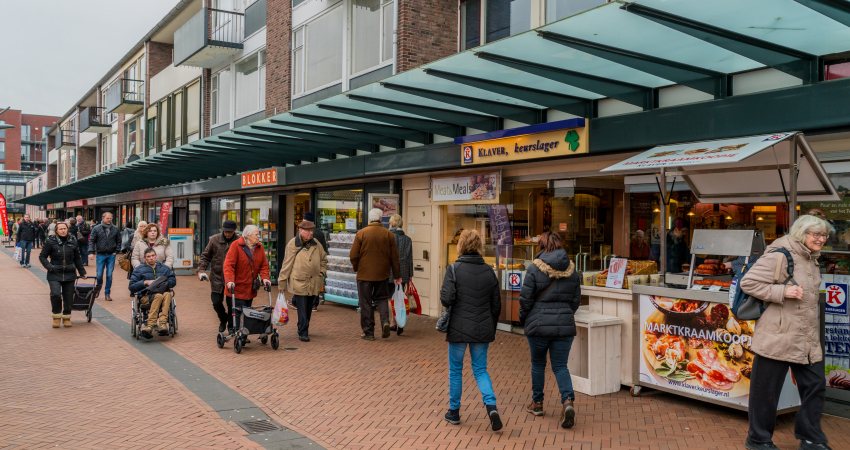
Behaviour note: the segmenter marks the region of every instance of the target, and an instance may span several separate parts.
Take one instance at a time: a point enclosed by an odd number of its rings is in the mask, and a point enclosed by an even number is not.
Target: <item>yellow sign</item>
[[[516,136],[465,143],[461,144],[462,155],[461,159],[464,166],[483,164],[490,164],[514,162],[545,158],[553,158],[588,153],[589,148],[588,127],[584,126]]]

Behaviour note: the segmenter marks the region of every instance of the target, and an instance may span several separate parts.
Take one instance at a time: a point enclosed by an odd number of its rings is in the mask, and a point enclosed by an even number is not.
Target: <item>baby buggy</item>
[[[261,343],[265,345],[269,340],[273,350],[278,350],[280,343],[279,334],[272,324],[272,314],[273,310],[270,287],[263,288],[267,291],[269,300],[268,306],[258,307],[240,307],[241,314],[238,315],[239,319],[237,319],[237,308],[236,304],[235,291],[231,291],[232,313],[232,317],[235,333],[231,336],[234,340],[234,350],[237,354],[241,352],[245,345],[249,342],[248,336],[253,334],[260,335],[259,339]],[[223,348],[224,344],[230,337],[223,332],[217,334],[217,344],[219,348]]]
[[[132,309],[131,328],[132,336],[139,340],[142,336],[142,329],[148,321],[148,315],[152,302],[152,298],[146,299],[144,298],[152,295],[150,288],[152,285],[137,292],[132,299]],[[173,338],[178,330],[178,324],[176,312],[176,301],[173,289],[168,289],[171,294],[171,299],[167,322],[168,326],[165,334]]]
[[[74,285],[74,295],[71,309],[78,311],[85,311],[87,322],[91,322],[92,318],[92,310],[99,288],[96,284],[96,277],[90,276],[88,277],[81,277],[76,279]],[[91,280],[91,282],[81,282],[81,280]]]

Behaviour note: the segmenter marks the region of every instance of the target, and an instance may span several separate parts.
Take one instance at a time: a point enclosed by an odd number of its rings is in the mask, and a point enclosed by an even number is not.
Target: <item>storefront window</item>
[[[320,224],[320,228],[326,233],[340,232],[345,231],[356,232],[362,222],[363,204],[364,203],[363,192],[362,189],[342,190],[318,192],[318,211]]]
[[[317,197],[317,220],[320,224],[320,228],[326,233],[329,248],[328,269],[325,298],[331,301],[356,306],[358,302],[355,275],[348,256],[353,242],[354,235],[362,221],[364,202],[364,195],[361,189],[318,192]]]
[[[304,218],[304,214],[311,210],[310,201],[310,193],[300,193],[295,195],[294,202],[294,223],[293,230],[297,230],[298,225]]]
[[[223,197],[218,200],[219,217],[218,226],[220,228],[222,223],[227,220],[231,220],[236,222],[238,231],[243,228],[240,215],[241,207],[241,197],[237,196],[231,197]]]
[[[280,269],[277,257],[278,235],[277,223],[272,212],[273,208],[272,195],[263,195],[261,196],[250,196],[246,197],[245,217],[246,225],[252,224],[258,226],[260,230],[261,241],[265,249],[270,268],[271,277],[272,281],[276,281],[276,277]]]
[[[194,255],[193,266],[198,267],[199,259],[204,247],[205,242],[202,241],[201,236],[201,229],[200,225],[201,221],[201,207],[199,199],[193,199],[188,201],[188,218],[187,222],[188,228],[193,229]]]

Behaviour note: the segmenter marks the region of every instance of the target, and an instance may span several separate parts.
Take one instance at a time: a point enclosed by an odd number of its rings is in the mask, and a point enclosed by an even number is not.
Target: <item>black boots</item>
[[[499,431],[503,426],[500,416],[495,405],[485,405],[491,424],[491,429],[494,431]]]

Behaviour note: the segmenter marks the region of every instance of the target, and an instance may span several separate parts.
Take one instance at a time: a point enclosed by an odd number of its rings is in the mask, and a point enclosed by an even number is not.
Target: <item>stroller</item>
[[[132,301],[132,315],[130,324],[132,336],[138,340],[142,337],[142,329],[145,325],[148,319],[148,314],[151,304],[151,300],[145,303],[141,302],[143,297],[150,295],[148,287],[134,294]],[[176,312],[176,300],[173,290],[168,290],[171,294],[171,301],[167,319],[168,323],[167,335],[173,338],[178,330],[178,324]]]
[[[240,308],[241,313],[241,323],[237,323],[237,308],[235,300],[235,291],[231,291],[232,310],[233,324],[236,331],[233,336],[234,342],[234,350],[238,355],[247,343],[249,335],[254,334],[260,335],[260,342],[264,345],[270,340],[271,346],[273,350],[278,350],[280,343],[279,333],[272,324],[272,316],[273,308],[270,287],[266,286],[264,288],[268,294],[269,302],[268,306],[258,307],[254,308],[248,307],[244,307]],[[224,344],[229,338],[224,332],[217,334],[217,344],[219,348],[223,348]]]
[[[75,280],[74,287],[74,295],[71,309],[78,311],[85,311],[87,322],[91,322],[92,318],[92,308],[100,290],[96,283],[96,277],[89,276],[87,277],[80,277]],[[85,282],[81,283],[80,280],[92,280],[91,283]]]

